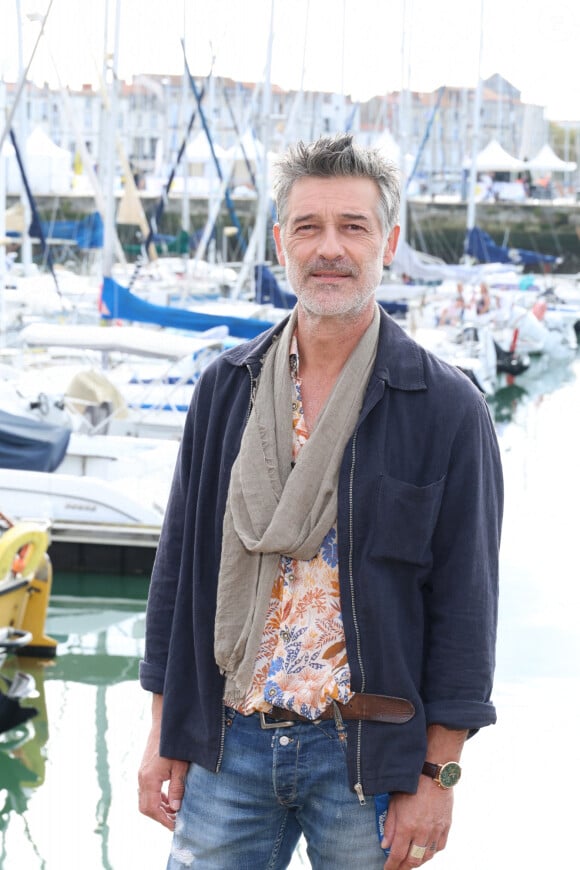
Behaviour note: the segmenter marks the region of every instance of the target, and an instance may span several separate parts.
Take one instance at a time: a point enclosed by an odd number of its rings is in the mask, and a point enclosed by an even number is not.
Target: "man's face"
[[[274,234],[279,262],[286,267],[287,278],[302,307],[309,313],[319,316],[357,315],[374,301],[374,293],[382,278],[383,265],[390,264],[394,256],[399,230],[397,226],[386,239],[379,213],[379,191],[373,179],[354,177],[318,178],[301,178],[293,185],[289,197],[284,228],[275,225]]]

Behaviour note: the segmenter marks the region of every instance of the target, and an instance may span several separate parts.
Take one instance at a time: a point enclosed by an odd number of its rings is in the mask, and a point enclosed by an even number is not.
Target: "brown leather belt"
[[[355,693],[347,704],[335,704],[342,718],[346,720],[365,720],[397,724],[402,724],[410,720],[415,715],[415,709],[411,701],[401,698],[382,695],[362,693]],[[284,727],[282,723],[290,725],[296,722],[311,722],[314,721],[293,711],[277,707],[273,707],[270,712],[260,715],[263,728],[269,728]],[[316,721],[335,718],[334,704],[332,704],[323,711]],[[270,724],[266,722],[266,718],[275,720]]]

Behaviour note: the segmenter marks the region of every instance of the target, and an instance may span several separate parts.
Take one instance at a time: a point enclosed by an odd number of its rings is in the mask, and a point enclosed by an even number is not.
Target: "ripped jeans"
[[[228,709],[223,759],[219,773],[210,772],[197,765],[190,765],[182,806],[178,814],[167,870],[283,870],[288,867],[301,834],[305,837],[309,859],[313,870],[351,870],[354,866],[366,870],[382,870],[385,859],[378,840],[374,800],[370,796],[363,806],[348,785],[346,761],[346,733],[337,729],[333,719],[316,724],[297,722],[292,726],[262,730],[258,713],[247,717]]]

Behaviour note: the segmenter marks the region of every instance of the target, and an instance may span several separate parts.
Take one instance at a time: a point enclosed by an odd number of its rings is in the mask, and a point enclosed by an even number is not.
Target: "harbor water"
[[[578,503],[580,491],[580,356],[566,366],[546,368],[501,389],[490,402],[500,441],[506,485],[506,508],[501,560],[501,598],[495,698],[499,722],[469,741],[463,754],[464,775],[456,790],[454,824],[447,849],[429,865],[442,870],[478,870],[577,866],[577,849],[572,835],[577,822],[576,749],[580,723],[580,577]],[[136,774],[149,725],[150,698],[138,686],[138,664],[143,648],[146,582],[103,587],[99,578],[81,578],[84,586],[67,585],[55,564],[55,584],[46,630],[60,642],[55,660],[7,659],[2,674],[18,669],[34,674],[39,695],[27,702],[40,711],[22,730],[0,735],[0,870],[156,870],[165,867],[170,841],[169,832],[138,814]],[[224,870],[238,870],[227,851],[227,822],[224,818]],[[301,850],[292,867],[310,867]]]

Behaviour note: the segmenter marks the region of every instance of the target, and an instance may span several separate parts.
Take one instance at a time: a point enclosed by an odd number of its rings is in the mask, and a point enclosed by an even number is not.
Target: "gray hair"
[[[400,175],[397,166],[391,161],[381,155],[377,149],[364,148],[354,143],[352,134],[339,134],[331,137],[324,137],[308,144],[301,141],[291,147],[275,162],[273,188],[279,223],[283,227],[287,217],[287,206],[290,193],[295,181],[305,177],[360,177],[373,179],[378,186],[380,217],[387,236],[398,222],[400,201]]]

